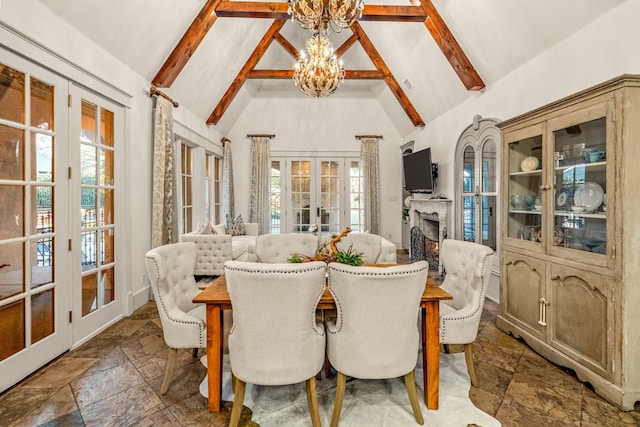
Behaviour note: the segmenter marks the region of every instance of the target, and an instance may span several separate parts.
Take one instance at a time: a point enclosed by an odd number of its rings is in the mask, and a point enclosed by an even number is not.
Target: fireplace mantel
[[[436,236],[429,236],[430,231],[425,222],[433,223],[437,223],[437,227],[438,233],[437,237],[440,246],[451,230],[449,223],[451,215],[452,199],[438,199],[412,198],[410,201],[410,209],[409,213],[411,229],[415,226],[419,226],[424,234],[435,241]],[[439,269],[442,274],[442,267],[441,263]]]

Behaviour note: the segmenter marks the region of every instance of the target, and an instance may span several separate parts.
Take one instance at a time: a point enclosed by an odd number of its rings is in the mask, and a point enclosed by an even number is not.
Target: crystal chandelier
[[[325,36],[328,33],[330,25],[334,32],[339,32],[343,29],[348,27],[357,19],[361,17],[364,6],[364,0],[288,0],[288,14],[292,15],[292,20],[297,21],[304,29],[309,29],[315,34],[322,31]]]
[[[309,96],[315,97],[319,97],[331,95],[341,84],[344,80],[345,72],[341,65],[338,62],[333,52],[333,48],[328,38],[317,34],[316,34],[306,42],[306,50],[308,53],[308,57],[301,53],[301,57],[296,64],[293,76],[294,83],[298,86],[301,92]]]

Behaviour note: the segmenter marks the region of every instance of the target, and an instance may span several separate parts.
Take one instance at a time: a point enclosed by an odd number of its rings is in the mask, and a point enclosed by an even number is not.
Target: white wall
[[[381,234],[401,247],[401,175],[398,168],[400,157],[399,147],[402,139],[393,125],[378,103],[370,100],[336,93],[332,97],[340,97],[339,103],[325,99],[307,98],[302,95],[286,98],[264,96],[254,97],[245,110],[229,135],[232,142],[235,194],[235,213],[243,213],[243,218],[248,218],[249,190],[250,140],[246,138],[246,134],[276,134],[270,144],[271,152],[280,154],[312,151],[319,152],[354,153],[359,156],[360,142],[355,139],[356,135],[381,135],[385,138],[380,141],[381,205]]]

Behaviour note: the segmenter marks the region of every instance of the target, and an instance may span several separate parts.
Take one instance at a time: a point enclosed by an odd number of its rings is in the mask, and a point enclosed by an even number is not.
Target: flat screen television
[[[404,183],[406,191],[417,193],[430,193],[434,191],[434,184],[433,169],[431,157],[431,152],[430,147],[422,150],[408,154],[403,156]]]

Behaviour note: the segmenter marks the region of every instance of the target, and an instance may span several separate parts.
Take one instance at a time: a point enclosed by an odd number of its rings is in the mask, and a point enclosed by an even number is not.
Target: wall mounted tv
[[[422,150],[408,154],[403,156],[404,182],[406,191],[415,193],[431,193],[435,191],[435,186],[430,147]]]

